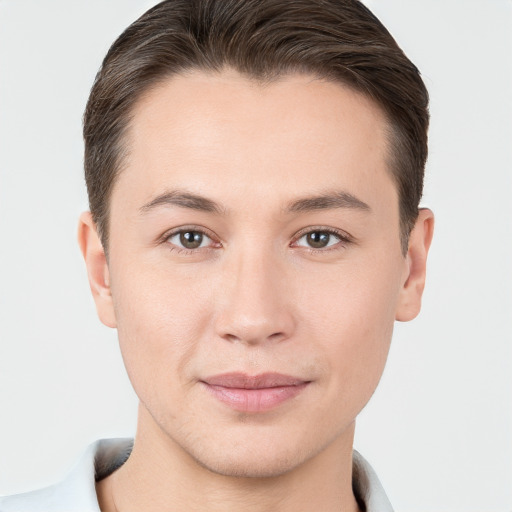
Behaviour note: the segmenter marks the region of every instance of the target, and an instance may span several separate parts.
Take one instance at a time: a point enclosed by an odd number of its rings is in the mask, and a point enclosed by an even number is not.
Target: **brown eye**
[[[189,249],[195,249],[201,246],[204,237],[202,233],[198,232],[190,231],[180,232],[180,242],[183,247]]]
[[[306,241],[309,246],[316,249],[323,248],[328,246],[332,236],[330,233],[321,231],[316,231],[306,234]]]
[[[330,248],[338,245],[342,246],[350,241],[347,238],[334,232],[319,229],[317,230],[309,231],[298,238],[294,244],[294,246],[318,250]],[[341,245],[340,242],[344,242]]]
[[[206,234],[200,231],[188,230],[184,230],[176,232],[167,238],[167,241],[178,248],[189,250],[199,249],[211,245],[213,241]]]

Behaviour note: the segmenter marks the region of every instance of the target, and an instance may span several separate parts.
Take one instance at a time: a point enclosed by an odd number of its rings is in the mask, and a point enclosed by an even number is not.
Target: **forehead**
[[[262,198],[269,199],[269,189],[277,190],[285,188],[289,195],[303,194],[304,188],[315,191],[347,185],[365,194],[379,185],[375,178],[389,182],[387,167],[387,121],[380,108],[368,98],[341,84],[302,74],[287,75],[273,82],[264,85],[228,69],[220,73],[208,73],[196,70],[169,78],[144,94],[135,106],[127,137],[128,159],[119,181],[141,179],[137,192],[146,203],[150,195],[165,187],[203,188],[208,182],[211,192],[255,194],[261,189]]]

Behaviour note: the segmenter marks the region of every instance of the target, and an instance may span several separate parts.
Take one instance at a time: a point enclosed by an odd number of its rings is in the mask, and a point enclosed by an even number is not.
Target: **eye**
[[[332,247],[340,243],[348,243],[349,241],[348,237],[333,231],[327,230],[322,230],[318,229],[318,230],[309,231],[298,238],[294,244],[295,246],[313,249],[322,249]]]
[[[213,240],[204,233],[200,231],[187,229],[176,232],[167,237],[166,241],[181,249],[192,250],[212,246]]]

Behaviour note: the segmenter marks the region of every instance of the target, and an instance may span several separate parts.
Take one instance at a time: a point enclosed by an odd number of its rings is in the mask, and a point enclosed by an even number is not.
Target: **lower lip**
[[[237,411],[251,413],[264,412],[275,408],[281,404],[293,398],[302,392],[309,383],[306,382],[298,385],[254,389],[234,388],[226,387],[204,383],[209,392],[220,401]]]

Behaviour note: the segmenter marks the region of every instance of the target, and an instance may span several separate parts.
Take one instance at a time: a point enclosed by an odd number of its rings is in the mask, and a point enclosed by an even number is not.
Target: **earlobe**
[[[418,218],[410,235],[409,242],[409,246],[406,258],[407,265],[400,294],[395,317],[399,321],[408,321],[413,319],[419,314],[421,307],[421,300],[425,284],[427,256],[433,236],[434,222],[434,216],[432,211],[426,208],[422,208],[419,212]]]
[[[98,315],[102,323],[109,327],[116,328],[116,322],[110,285],[110,276],[106,256],[94,222],[90,212],[85,212],[80,216],[78,230],[78,242],[86,264],[90,287],[95,302]]]

